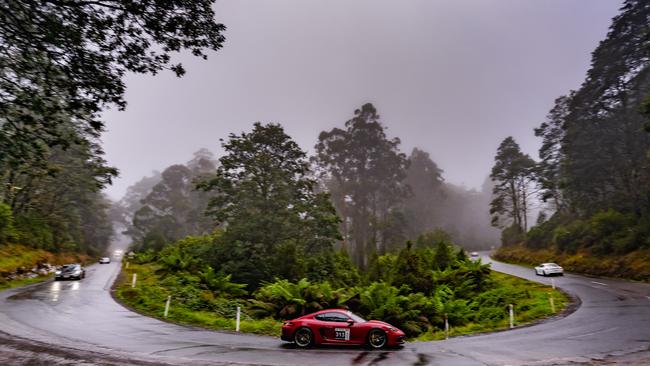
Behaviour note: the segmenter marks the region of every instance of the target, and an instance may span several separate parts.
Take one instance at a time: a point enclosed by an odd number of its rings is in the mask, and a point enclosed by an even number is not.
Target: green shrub
[[[254,299],[251,300],[251,312],[259,317],[272,316],[279,319],[292,319],[309,313],[327,308],[332,308],[341,307],[352,295],[354,291],[334,290],[328,282],[316,283],[312,283],[306,279],[302,279],[295,283],[285,280],[277,280],[272,283],[267,283],[257,290]]]
[[[147,251],[136,253],[134,257],[131,261],[135,263],[140,264],[150,263],[156,260],[158,256],[158,254],[152,249],[148,249]]]
[[[543,248],[547,246],[552,243],[553,239],[553,228],[552,224],[548,222],[544,222],[539,225],[532,227],[526,235],[526,240],[525,245],[531,248]]]
[[[231,275],[226,275],[222,273],[216,273],[212,267],[206,266],[199,274],[202,284],[213,293],[216,295],[224,297],[241,297],[247,294],[246,288],[247,284],[239,284],[231,282]]]
[[[594,253],[603,255],[614,252],[623,253],[634,248],[634,238],[633,233],[629,231],[634,224],[634,220],[631,216],[623,214],[617,211],[611,209],[609,210],[596,213],[589,220],[589,230],[588,244]]]
[[[579,219],[567,225],[557,227],[554,231],[553,236],[553,241],[560,252],[575,253],[577,250],[586,239],[585,239],[589,234],[589,228],[587,224]]]
[[[525,238],[522,228],[517,225],[513,224],[502,231],[501,236],[501,241],[503,246],[509,246],[517,244],[523,242]]]
[[[14,224],[13,214],[10,206],[1,202],[0,203],[0,244],[2,244],[16,235]]]

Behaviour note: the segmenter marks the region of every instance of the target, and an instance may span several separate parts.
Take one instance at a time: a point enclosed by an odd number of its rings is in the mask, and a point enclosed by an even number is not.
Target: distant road
[[[0,331],[18,339],[23,338],[51,345],[66,352],[92,353],[96,359],[116,357],[122,360],[132,360],[132,364],[192,364],[333,365],[546,365],[567,364],[573,361],[583,361],[608,355],[620,355],[648,349],[650,345],[650,285],[605,279],[598,279],[569,274],[555,278],[556,285],[580,298],[582,303],[579,309],[567,317],[546,322],[535,326],[478,336],[453,338],[447,341],[411,343],[398,350],[372,351],[355,348],[322,348],[300,350],[282,342],[279,338],[211,331],[171,324],[134,313],[117,304],[110,296],[109,289],[119,271],[119,262],[88,267],[86,279],[76,282],[47,282],[0,293]],[[550,283],[550,279],[535,276],[530,268],[492,262],[493,270],[544,283]]]

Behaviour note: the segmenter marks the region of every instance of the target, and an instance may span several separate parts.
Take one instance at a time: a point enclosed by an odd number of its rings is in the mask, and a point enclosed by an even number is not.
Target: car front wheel
[[[310,347],[313,341],[313,335],[312,331],[308,328],[302,327],[304,328],[300,328],[295,332],[294,337],[294,341],[297,346],[301,348],[305,348]]]
[[[372,348],[377,349],[381,348],[385,346],[387,342],[387,337],[385,332],[381,330],[378,329],[374,329],[369,332],[368,337],[368,345]]]

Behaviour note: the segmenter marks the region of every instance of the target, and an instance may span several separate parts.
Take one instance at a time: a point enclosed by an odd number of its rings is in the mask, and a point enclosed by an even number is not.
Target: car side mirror
[[[354,325],[355,322],[353,321],[355,320],[349,319],[347,322],[350,327]]]

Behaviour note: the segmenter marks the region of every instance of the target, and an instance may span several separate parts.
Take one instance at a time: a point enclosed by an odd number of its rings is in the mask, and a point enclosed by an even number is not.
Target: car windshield
[[[359,316],[351,312],[348,312],[347,315],[356,323],[362,323],[366,322],[366,320]]]

